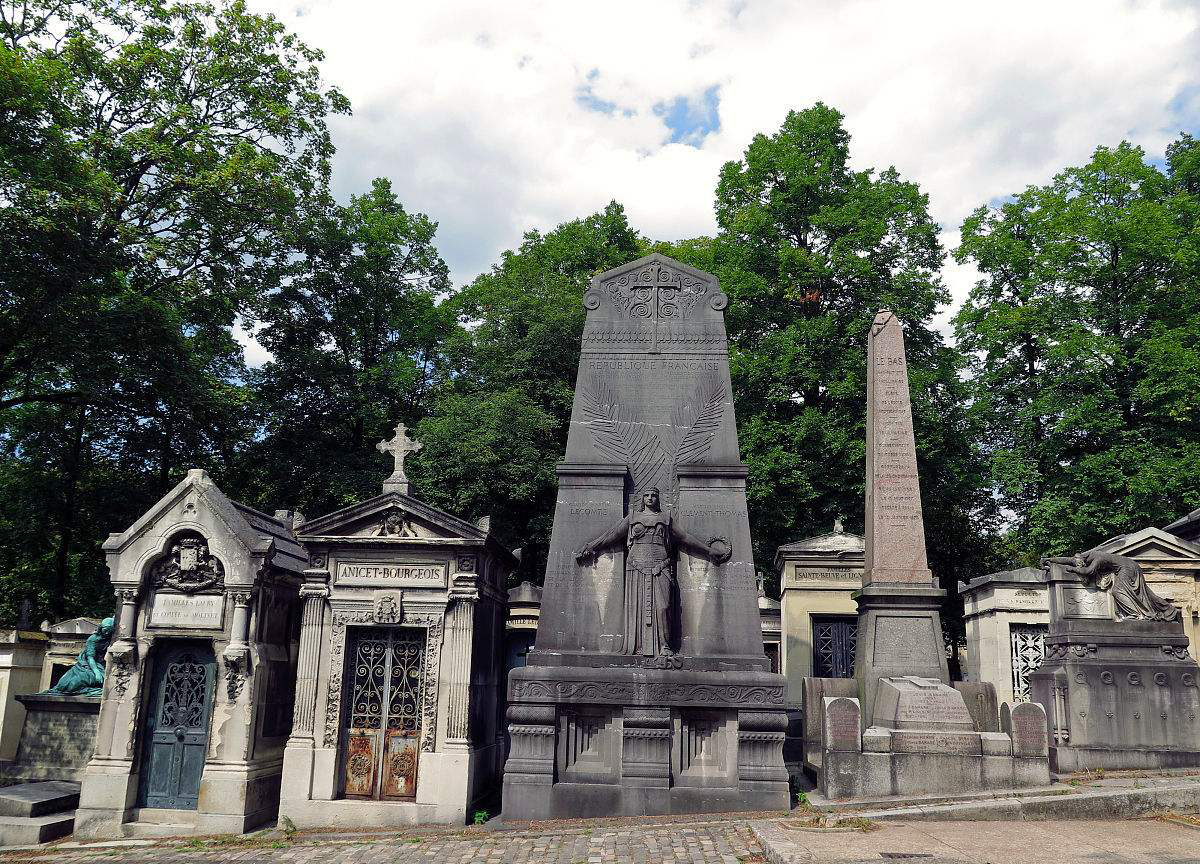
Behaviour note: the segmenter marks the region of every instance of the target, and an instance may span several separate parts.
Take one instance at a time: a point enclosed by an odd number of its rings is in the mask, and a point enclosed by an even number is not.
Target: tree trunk
[[[65,466],[67,472],[61,511],[59,544],[55,560],[54,587],[50,599],[50,610],[55,621],[65,618],[70,552],[75,528],[77,492],[82,468],[82,451],[87,405],[81,405],[77,410],[74,432]]]

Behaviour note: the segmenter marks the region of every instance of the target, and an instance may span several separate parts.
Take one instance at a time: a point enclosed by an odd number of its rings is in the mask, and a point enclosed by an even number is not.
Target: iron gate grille
[[[854,674],[857,627],[857,618],[852,616],[813,617],[814,644],[813,671],[814,677],[827,678],[851,678]]]
[[[423,630],[358,628],[353,640],[351,677],[352,682],[345,740],[345,791],[348,798],[414,798],[420,731],[425,638]]]
[[[1041,666],[1044,656],[1044,642],[1048,628],[1045,624],[1011,624],[1010,628],[1013,695],[1015,701],[1030,701],[1030,695],[1028,679],[1029,674]]]

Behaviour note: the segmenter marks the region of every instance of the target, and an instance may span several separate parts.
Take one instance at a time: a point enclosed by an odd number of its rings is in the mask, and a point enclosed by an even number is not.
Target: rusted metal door
[[[355,628],[350,673],[352,683],[345,742],[345,793],[348,798],[410,799],[415,798],[421,717],[420,713],[425,641],[423,631],[399,628]]]

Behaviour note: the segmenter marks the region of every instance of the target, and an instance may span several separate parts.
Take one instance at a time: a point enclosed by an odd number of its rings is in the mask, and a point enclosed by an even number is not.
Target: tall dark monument
[[[536,644],[525,667],[510,674],[508,721],[512,744],[503,779],[506,819],[787,808],[788,780],[781,753],[786,725],[783,677],[769,672],[761,637],[745,492],[746,469],[739,459],[723,313],[727,300],[716,278],[663,256],[655,254],[596,276],[584,298],[587,313],[565,461],[558,466],[559,488]]]

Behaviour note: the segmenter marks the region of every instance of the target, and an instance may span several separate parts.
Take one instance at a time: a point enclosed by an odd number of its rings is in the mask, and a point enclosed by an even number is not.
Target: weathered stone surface
[[[974,731],[973,721],[960,692],[934,679],[921,678],[914,676],[884,678],[880,681],[871,725],[900,730],[947,731]]]
[[[859,618],[855,673],[865,718],[874,718],[877,683],[881,677],[910,675],[950,682],[942,638],[939,606],[945,592],[935,587],[927,563],[903,335],[900,322],[886,309],[877,315],[868,335],[868,373],[865,568],[862,591],[857,595]]]
[[[1013,755],[1020,757],[1043,757],[1048,755],[1048,732],[1045,711],[1039,703],[1019,703],[1011,707],[1006,704],[1001,714],[1004,730],[1011,738]]]
[[[826,750],[855,752],[861,749],[859,705],[857,700],[845,697],[825,698],[824,713],[824,744]]]
[[[1142,619],[1118,620],[1106,587],[1091,584],[1105,568],[1089,566],[1086,560],[1068,558],[1043,561],[1050,595],[1051,619],[1044,664],[1029,676],[1032,698],[1045,710],[1051,768],[1061,772],[1092,769],[1131,770],[1200,766],[1200,667],[1188,652],[1188,642],[1181,620]],[[1113,574],[1108,566],[1108,579],[1126,579],[1135,590],[1138,573]],[[1098,599],[1080,603],[1077,598],[1084,595]]]
[[[727,301],[715,278],[658,254],[595,276],[583,300],[587,312],[565,460],[558,466],[559,488],[535,648],[509,679],[510,700],[551,706],[602,705],[672,709],[670,788],[620,786],[623,747],[653,750],[636,736],[614,736],[615,747],[594,751],[563,745],[560,722],[554,771],[544,784],[533,783],[529,764],[505,779],[505,816],[512,818],[721,810],[787,805],[787,776],[781,753],[786,731],[784,678],[770,673],[761,638],[757,589],[745,497],[746,469],[739,458],[723,313]],[[597,765],[586,782],[562,783],[581,760],[615,769],[608,775]],[[512,725],[513,752],[524,752],[521,729]]]
[[[901,582],[927,586],[933,583],[927,561],[903,333],[899,321],[892,312],[884,310],[877,315],[872,325],[868,342],[867,468],[867,510],[864,584]]]

